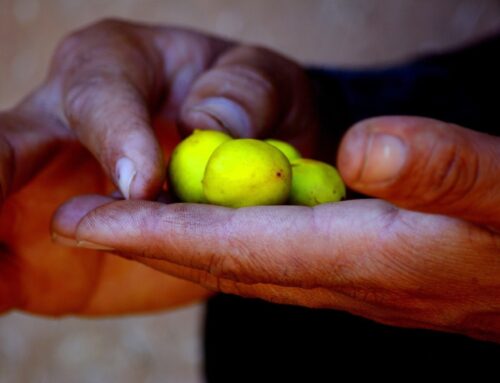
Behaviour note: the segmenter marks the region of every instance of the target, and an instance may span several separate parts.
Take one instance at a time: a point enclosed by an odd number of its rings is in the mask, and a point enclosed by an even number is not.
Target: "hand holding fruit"
[[[104,196],[110,191],[109,180],[129,199],[156,198],[165,180],[164,150],[168,151],[176,135],[167,126],[176,118],[185,136],[196,127],[225,130],[236,136],[255,136],[273,128],[278,136],[297,143],[303,151],[311,151],[317,127],[306,74],[296,63],[265,49],[238,44],[184,29],[138,24],[115,20],[106,20],[70,34],[59,46],[53,58],[50,71],[44,82],[16,107],[0,114],[0,202],[3,206],[0,218],[0,312],[16,309],[47,315],[81,314],[96,315],[158,310],[204,298],[209,293],[197,285],[165,275],[143,265],[108,254],[53,244],[49,230],[51,216],[60,204],[72,197],[87,193],[98,193],[73,202],[79,211],[69,215],[58,215],[54,222],[54,239],[60,243],[76,245],[75,232],[81,213],[115,200]],[[220,83],[229,85],[222,90]],[[153,120],[158,130],[153,130]]]
[[[434,213],[428,214],[402,209],[381,200],[359,200],[313,206],[257,206],[235,209],[211,205],[182,203],[168,205],[152,202],[119,201],[109,203],[95,210],[80,207],[87,197],[71,201],[60,209],[56,223],[67,215],[83,217],[73,229],[76,237],[169,274],[189,279],[215,290],[266,299],[276,302],[341,309],[392,325],[419,327],[458,332],[500,342],[500,312],[495,307],[500,306],[497,293],[500,288],[500,236],[494,231],[500,228],[496,179],[486,175],[498,172],[498,165],[486,153],[500,154],[492,138],[466,129],[426,119],[394,117],[369,120],[352,128],[341,143],[338,164],[345,181],[356,190],[382,195],[400,205]],[[428,174],[442,174],[447,165],[450,145],[460,145],[462,160],[453,163],[442,183],[438,184]],[[485,176],[474,177],[477,186],[471,189],[467,181],[477,164]],[[479,162],[464,170],[465,158],[477,158]],[[429,141],[435,143],[433,156],[429,163]],[[434,214],[445,211],[451,216]],[[470,201],[485,201],[481,205]]]
[[[255,206],[238,209],[202,204],[167,204],[136,199],[155,197],[164,182],[165,168],[161,148],[151,128],[152,117],[178,118],[184,135],[196,128],[223,130],[241,138],[273,136],[291,143],[307,156],[313,155],[317,125],[306,75],[298,65],[266,50],[244,46],[183,30],[106,21],[71,35],[57,51],[47,81],[20,105],[0,117],[0,180],[6,201],[2,215],[3,244],[0,256],[0,309],[18,308],[39,313],[58,315],[69,313],[102,314],[158,309],[205,294],[195,287],[151,270],[155,269],[200,283],[212,289],[287,303],[345,310],[385,323],[453,331],[500,341],[500,290],[499,147],[498,139],[440,122],[416,118],[381,118],[357,125],[348,132],[340,146],[339,170],[348,185],[361,192],[390,201],[396,205],[378,200],[349,201],[315,206]],[[104,179],[89,158],[80,156],[79,140],[99,162],[107,175],[129,200],[121,201],[99,195],[78,196],[61,207],[53,220],[52,231],[58,241],[79,246],[76,250],[52,245],[46,229],[50,212],[60,201],[77,192],[104,192]],[[65,157],[56,152],[55,162],[50,161],[57,147],[64,147]],[[127,258],[122,261],[108,252]],[[84,254],[83,246],[93,250]]]

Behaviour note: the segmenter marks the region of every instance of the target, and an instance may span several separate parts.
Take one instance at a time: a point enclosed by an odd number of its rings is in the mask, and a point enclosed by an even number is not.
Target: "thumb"
[[[338,158],[339,170],[349,186],[360,192],[390,201],[401,207],[420,211],[450,215],[490,225],[500,226],[500,138],[431,119],[412,117],[381,117],[363,121],[352,127],[341,142]]]

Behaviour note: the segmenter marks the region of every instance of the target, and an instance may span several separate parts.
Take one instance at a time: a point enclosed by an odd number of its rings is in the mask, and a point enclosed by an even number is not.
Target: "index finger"
[[[176,83],[181,82],[182,88],[188,88],[189,84],[211,59],[216,49],[205,49],[200,53],[199,47],[208,45],[212,48],[210,39],[193,33],[180,34],[173,30],[133,24],[115,20],[105,20],[75,33],[64,40],[55,54],[51,71],[51,81],[60,87],[63,113],[66,124],[72,128],[83,145],[87,147],[98,160],[107,174],[126,198],[153,198],[159,191],[165,179],[165,167],[163,154],[151,126],[152,115],[157,112],[165,98],[176,99],[176,93],[186,92]],[[160,46],[160,39],[166,46]]]

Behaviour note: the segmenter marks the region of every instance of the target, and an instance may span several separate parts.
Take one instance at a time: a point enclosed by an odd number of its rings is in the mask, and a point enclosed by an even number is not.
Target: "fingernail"
[[[408,149],[406,144],[397,136],[381,133],[372,133],[367,143],[363,167],[360,174],[359,182],[364,183],[378,183],[387,182],[397,177],[406,162]]]
[[[192,108],[188,113],[204,113],[216,121],[220,126],[220,127],[237,137],[249,137],[251,132],[251,124],[249,116],[242,106],[231,100],[223,97],[212,97],[204,100]]]
[[[57,234],[56,233],[52,233],[52,241],[55,243],[65,246],[71,247],[75,247],[77,246],[77,242],[75,239]]]
[[[136,174],[135,167],[133,163],[130,159],[126,157],[122,157],[117,161],[116,166],[116,177],[118,186],[121,192],[125,199],[130,199],[130,192],[131,184]]]
[[[77,241],[77,247],[89,249],[99,250],[106,251],[114,251],[114,249],[110,247],[98,244],[93,242],[82,240],[81,241]]]

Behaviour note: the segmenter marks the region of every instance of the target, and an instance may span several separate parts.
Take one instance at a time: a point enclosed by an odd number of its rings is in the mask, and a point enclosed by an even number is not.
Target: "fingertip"
[[[342,140],[339,150],[337,162],[340,172],[344,180],[352,187],[359,189],[383,187],[398,179],[407,164],[410,150],[407,143],[407,135],[406,128],[412,120],[411,118],[397,117],[380,117],[366,120],[356,124],[349,130]]]
[[[458,216],[469,220],[489,224],[498,222],[498,195],[497,178],[490,176],[499,172],[494,159],[498,156],[498,140],[494,137],[445,122],[421,117],[399,116],[375,118],[363,121],[353,126],[343,139],[339,150],[338,161],[339,169],[344,179],[349,186],[361,193],[384,199],[407,209]]]
[[[247,111],[237,102],[226,97],[209,97],[202,100],[188,109],[184,115],[184,119],[192,126],[199,128],[205,128],[225,131],[235,137],[250,137],[252,134],[251,121]]]
[[[194,130],[198,129],[203,130],[207,130],[226,131],[220,121],[217,120],[212,116],[202,111],[193,110],[189,109],[189,110],[182,112],[178,122],[178,127],[182,136],[185,137],[191,134]]]
[[[129,199],[138,200],[155,200],[161,192],[166,176],[166,167],[162,159],[161,165],[153,166],[150,171],[146,170],[142,172],[138,172],[132,181],[130,189]]]
[[[157,143],[153,141],[152,145],[143,145],[132,150],[126,147],[121,149],[123,154],[116,156],[113,176],[115,184],[125,199],[155,199],[160,192],[166,176],[166,169],[165,162],[162,151]]]
[[[51,231],[53,239],[57,242],[64,244],[67,240],[75,237],[76,230],[79,223],[88,213],[97,208],[105,205],[116,200],[112,198],[98,195],[88,195],[86,196],[79,196],[71,199],[59,207],[52,218],[51,225]]]
[[[129,199],[131,190],[132,183],[137,173],[136,168],[133,162],[129,158],[125,157],[121,157],[116,163],[116,173],[117,185],[121,193],[125,199]]]

